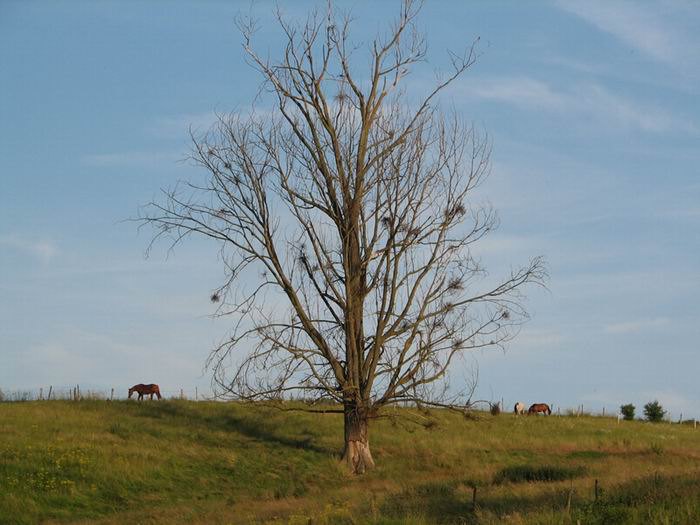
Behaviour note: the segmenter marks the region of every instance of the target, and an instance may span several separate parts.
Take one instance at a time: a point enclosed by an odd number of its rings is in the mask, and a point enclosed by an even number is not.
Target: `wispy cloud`
[[[524,347],[532,349],[546,349],[551,352],[552,347],[556,347],[562,344],[566,338],[558,331],[547,329],[528,329],[526,328],[517,336],[513,344],[519,347]]]
[[[670,319],[663,317],[655,317],[657,318],[635,320],[617,323],[609,324],[604,327],[604,332],[611,334],[628,334],[635,333],[651,329],[656,329],[664,327],[670,324]]]
[[[32,239],[16,234],[0,235],[0,246],[4,246],[21,251],[30,255],[44,263],[48,263],[52,259],[58,254],[58,249],[53,241],[44,239]]]
[[[176,139],[187,139],[189,130],[196,134],[205,132],[211,128],[221,118],[226,118],[230,115],[243,117],[254,116],[258,118],[270,116],[274,113],[272,109],[265,107],[254,107],[244,111],[210,111],[198,113],[189,113],[177,115],[164,116],[156,119],[151,125],[147,127],[147,131],[152,135],[159,138]]]
[[[155,120],[147,129],[149,133],[158,138],[187,138],[189,128],[194,132],[203,132],[207,130],[218,120],[217,113],[213,111],[198,113],[191,113],[161,117]]]
[[[578,17],[602,31],[611,35],[635,51],[656,62],[665,64],[688,76],[697,79],[700,56],[697,52],[700,41],[696,28],[700,20],[700,14],[695,3],[680,0],[660,2],[636,2],[620,0],[613,2],[602,0],[589,0],[585,2],[570,0],[561,0],[556,3],[561,9]]]
[[[644,4],[619,1],[613,2],[590,0],[586,2],[570,1],[561,1],[557,3],[559,7],[583,19],[597,28],[614,36],[626,44],[656,60],[667,62],[674,62],[678,56],[678,47],[677,38],[658,12],[654,12],[648,4]]]
[[[697,133],[698,129],[693,123],[671,114],[661,108],[637,102],[613,93],[600,85],[591,83],[570,88],[556,88],[542,81],[528,77],[491,77],[474,81],[466,90],[466,95],[486,100],[494,100],[525,109],[551,112],[584,122],[592,118],[599,123],[638,129],[643,131],[661,133],[674,131]]]
[[[562,110],[567,108],[571,103],[570,98],[560,93],[556,93],[549,85],[535,79],[527,77],[494,77],[474,81],[468,89],[468,93],[482,99],[494,100],[511,104],[526,109],[530,108],[552,110]]]

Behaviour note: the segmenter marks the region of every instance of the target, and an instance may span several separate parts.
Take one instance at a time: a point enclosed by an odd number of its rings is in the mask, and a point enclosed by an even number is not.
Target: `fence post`
[[[52,390],[52,386],[51,384],[48,392],[47,400],[50,400],[51,398]]]
[[[111,388],[110,401],[114,400],[113,399],[114,392],[114,388]]]
[[[605,405],[602,410],[602,417],[605,417]]]
[[[195,401],[198,401],[198,388],[196,385],[195,390]]]
[[[39,398],[39,400],[43,400],[43,387],[40,387]]]
[[[597,502],[599,498],[599,483],[598,479],[595,479],[594,494],[595,492],[595,501]]]
[[[184,398],[184,396],[183,389],[180,389],[180,399],[183,400]]]

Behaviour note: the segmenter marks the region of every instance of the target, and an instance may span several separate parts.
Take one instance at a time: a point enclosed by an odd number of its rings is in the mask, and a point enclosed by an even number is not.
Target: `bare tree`
[[[262,92],[273,96],[275,111],[248,117],[225,115],[204,136],[193,136],[193,160],[208,173],[205,183],[183,183],[165,192],[165,200],[147,205],[140,220],[157,228],[154,240],[167,235],[175,245],[191,234],[209,237],[219,243],[228,278],[211,298],[221,302],[217,313],[235,317],[233,335],[211,353],[208,363],[220,392],[244,400],[271,400],[300,390],[307,399],[333,401],[344,414],[345,442],[343,457],[353,472],[360,473],[374,465],[369,445],[368,423],[384,407],[401,401],[452,407],[465,401],[446,387],[450,365],[468,350],[503,345],[527,315],[521,303],[523,286],[545,279],[543,260],[536,258],[489,287],[471,247],[497,226],[496,213],[488,206],[478,205],[469,197],[489,173],[490,143],[456,114],[439,111],[436,96],[470,67],[477,56],[473,44],[463,55],[450,55],[452,68],[417,103],[410,103],[402,85],[411,67],[425,58],[426,43],[413,24],[419,10],[413,1],[406,0],[387,35],[377,37],[369,46],[369,68],[359,73],[353,68],[362,49],[349,41],[350,18],[329,11],[310,15],[304,24],[296,25],[277,15],[287,42],[279,62],[259,55],[252,47],[253,23],[245,18],[240,21],[248,61],[263,77]]]

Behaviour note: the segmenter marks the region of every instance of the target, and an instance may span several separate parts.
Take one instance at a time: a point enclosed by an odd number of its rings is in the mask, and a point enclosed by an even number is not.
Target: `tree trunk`
[[[354,474],[362,474],[366,471],[374,467],[374,463],[369,446],[368,431],[368,413],[365,409],[357,407],[354,403],[346,403],[344,409],[345,447],[342,458],[346,463],[350,471]]]

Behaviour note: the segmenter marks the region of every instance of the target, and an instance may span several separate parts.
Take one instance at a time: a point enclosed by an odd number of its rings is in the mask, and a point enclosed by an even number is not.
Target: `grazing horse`
[[[139,401],[143,399],[144,395],[150,395],[150,398],[152,401],[154,393],[158,399],[161,399],[161,396],[158,384],[137,384],[130,388],[129,389],[128,398],[131,399],[133,392],[137,392]]]
[[[543,413],[548,414],[546,415],[551,415],[551,408],[545,403],[535,403],[530,406],[528,410],[528,415],[532,414]]]
[[[525,404],[521,402],[517,402],[514,406],[514,414],[516,415],[520,415],[525,414]]]

